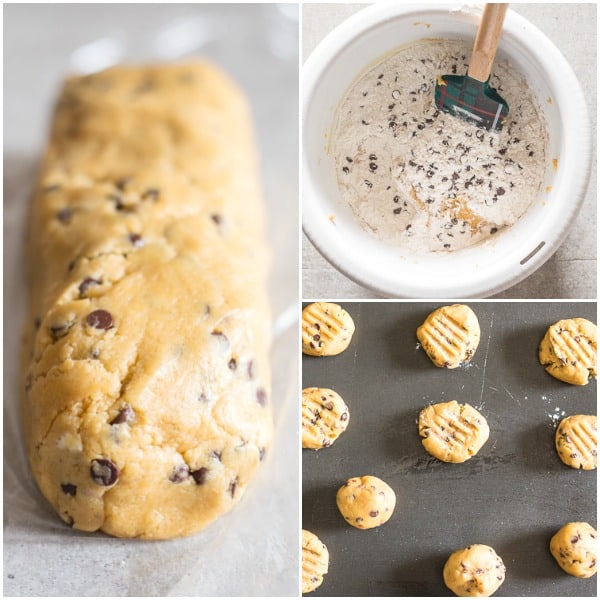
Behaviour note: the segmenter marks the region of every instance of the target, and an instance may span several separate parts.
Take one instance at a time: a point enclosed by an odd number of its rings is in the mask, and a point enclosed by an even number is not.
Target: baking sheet
[[[100,5],[4,5],[4,443],[4,595],[9,596],[141,596],[298,595],[298,569],[299,460],[297,426],[298,366],[297,302],[298,294],[297,202],[298,196],[298,5],[118,4]],[[91,72],[117,62],[167,60],[194,56],[209,57],[232,75],[250,96],[263,160],[262,171],[270,218],[269,236],[274,258],[270,287],[275,333],[272,357],[276,436],[264,465],[237,508],[197,536],[166,542],[122,540],[72,530],[59,520],[38,491],[30,475],[22,445],[17,407],[19,339],[24,317],[25,296],[22,250],[25,210],[49,128],[50,114],[61,82],[68,71]]]
[[[554,448],[554,433],[560,419],[571,414],[596,414],[597,382],[581,387],[568,385],[549,376],[537,360],[537,347],[548,326],[559,319],[580,316],[596,322],[596,303],[489,302],[469,303],[479,318],[482,340],[470,365],[453,370],[437,369],[418,346],[414,330],[439,303],[341,303],[354,319],[357,328],[349,348],[338,357],[317,358],[302,356],[302,386],[330,387],[342,395],[350,410],[348,430],[329,448],[317,451],[303,450],[302,526],[318,535],[330,551],[330,571],[314,596],[453,596],[443,583],[442,568],[451,552],[475,542],[492,546],[507,565],[506,579],[495,596],[595,596],[597,577],[585,580],[569,576],[559,568],[547,549],[551,536],[567,521],[587,521],[596,528],[596,471],[578,471],[563,465]],[[462,464],[445,464],[433,458],[422,448],[417,425],[418,413],[425,405],[454,399],[472,404],[487,418],[491,437],[476,456]],[[376,475],[393,487],[398,499],[393,517],[378,529],[363,531],[347,526],[334,502],[337,490],[349,476]]]

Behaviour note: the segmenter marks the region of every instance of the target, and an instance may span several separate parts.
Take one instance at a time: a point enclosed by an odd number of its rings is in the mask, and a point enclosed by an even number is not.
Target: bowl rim
[[[542,238],[545,243],[529,256],[516,272],[514,262],[501,270],[500,281],[490,281],[492,277],[479,274],[466,283],[462,281],[448,289],[437,290],[421,281],[405,281],[397,277],[392,281],[365,269],[356,269],[355,265],[343,260],[342,246],[327,235],[322,220],[316,218],[316,211],[309,209],[319,205],[317,198],[321,195],[315,188],[305,142],[310,123],[307,117],[313,97],[323,76],[338,56],[358,37],[388,21],[409,18],[427,19],[427,15],[456,14],[462,19],[477,18],[482,8],[458,4],[397,5],[385,3],[372,5],[359,10],[339,24],[324,37],[304,63],[302,75],[302,228],[309,240],[324,258],[349,279],[383,296],[403,298],[428,297],[485,297],[506,289],[522,281],[545,263],[556,251],[566,237],[585,199],[591,174],[592,160],[592,137],[589,125],[588,107],[580,84],[570,65],[560,51],[546,35],[527,19],[509,8],[503,29],[518,42],[526,46],[539,64],[552,65],[555,72],[560,74],[561,85],[569,89],[569,98],[562,98],[563,103],[567,100],[578,110],[561,110],[561,118],[567,118],[565,140],[576,140],[578,151],[578,161],[574,175],[568,179],[573,181],[569,201],[564,203],[561,221],[555,221]]]

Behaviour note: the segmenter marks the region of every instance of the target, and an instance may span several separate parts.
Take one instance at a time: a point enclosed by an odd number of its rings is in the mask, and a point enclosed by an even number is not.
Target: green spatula
[[[489,84],[491,70],[502,31],[502,27],[508,4],[486,4],[481,19],[466,76],[448,75],[438,76],[435,91],[435,103],[437,108],[483,128],[501,130],[509,109],[508,104]]]

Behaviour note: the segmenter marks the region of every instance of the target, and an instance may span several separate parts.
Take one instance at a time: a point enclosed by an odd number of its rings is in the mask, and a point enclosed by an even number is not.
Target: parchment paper
[[[4,6],[4,434],[4,596],[141,596],[298,595],[299,450],[297,426],[298,368],[297,311],[298,287],[298,5],[197,5],[193,4],[15,5]],[[270,287],[275,336],[272,351],[276,436],[269,456],[238,507],[197,536],[165,542],[123,540],[71,530],[58,519],[31,479],[22,443],[17,402],[18,394],[19,345],[26,297],[22,258],[25,210],[47,136],[52,107],[64,76],[69,72],[91,72],[121,61],[154,61],[198,55],[208,57],[228,71],[248,93],[252,103],[263,161],[263,178],[270,216],[270,240],[274,259]]]

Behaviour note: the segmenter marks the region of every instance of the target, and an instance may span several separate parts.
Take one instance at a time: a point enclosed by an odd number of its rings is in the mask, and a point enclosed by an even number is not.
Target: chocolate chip
[[[38,317],[37,316],[34,320],[34,329],[38,331],[41,325],[41,319]]]
[[[158,200],[158,199],[160,195],[160,190],[157,188],[150,188],[148,189],[142,193],[141,198],[143,200],[150,200],[154,201]]]
[[[96,348],[95,348],[90,352],[90,356],[92,359],[96,359],[99,358],[100,354],[100,351]]]
[[[185,464],[181,464],[174,467],[169,477],[169,480],[174,483],[180,483],[186,480],[190,474],[189,467]]]
[[[221,225],[223,221],[223,217],[219,214],[211,214],[211,218],[216,225],[219,226]]]
[[[346,174],[350,173],[349,172],[349,168],[345,166],[342,169],[342,171]]]
[[[108,199],[113,202],[114,202],[115,206],[115,209],[119,211],[123,210],[126,207],[123,203],[121,194],[115,194],[113,193],[108,195]]]
[[[333,402],[330,401],[328,402],[323,403],[323,407],[328,410],[333,410],[334,406]]]
[[[111,486],[117,482],[119,475],[119,469],[110,459],[95,459],[91,461],[90,474],[93,481],[99,485],[106,486]]]
[[[247,369],[247,373],[250,380],[254,379],[255,374],[254,370],[255,366],[254,364],[254,360],[251,359],[248,364]]]
[[[379,512],[380,511],[374,510],[372,511],[370,511],[369,515],[374,518],[378,516]]]
[[[87,324],[91,327],[101,330],[107,330],[113,327],[113,318],[110,312],[102,309],[98,309],[87,315],[86,320]]]
[[[266,448],[262,447],[258,449],[259,451],[259,460],[262,461],[263,461],[266,454]]]
[[[110,425],[114,425],[131,422],[135,417],[135,413],[133,409],[130,405],[125,405],[119,412],[116,416],[110,423]]]
[[[230,370],[236,370],[237,366],[237,362],[235,358],[231,358],[228,363],[228,366]]]
[[[211,453],[211,456],[221,461],[222,455],[222,450],[216,450]]]
[[[349,413],[345,412],[340,416],[340,420],[343,421],[347,421],[348,419],[348,414]]]
[[[137,233],[130,233],[128,237],[129,237],[129,240],[134,247],[142,247],[146,244],[145,243],[141,235]]]
[[[69,483],[65,484],[61,484],[61,488],[63,492],[67,495],[72,496],[76,496],[77,490],[77,486],[73,484]]]
[[[313,340],[315,341],[319,341],[320,339],[320,334],[316,334],[313,336]]]
[[[500,187],[498,187],[496,191],[496,193],[498,196],[506,194],[504,188]]]
[[[498,229],[497,227],[493,227],[491,228],[490,229],[490,234],[494,234],[497,233]]]
[[[232,498],[234,497],[235,492],[239,479],[237,476],[230,484],[228,488],[228,490]]]
[[[93,278],[86,278],[79,284],[79,292],[80,298],[84,298],[88,288],[94,285],[98,285],[102,284],[102,280],[97,279]]]
[[[55,342],[66,335],[74,324],[74,322],[63,322],[54,324],[49,327],[49,331],[50,335]]]
[[[124,190],[127,185],[132,179],[132,177],[122,177],[115,182],[115,187],[121,191],[125,191]]]
[[[194,471],[191,471],[190,474],[194,480],[197,485],[201,485],[205,483],[208,471],[208,468],[202,467]]]
[[[267,400],[267,394],[265,389],[261,387],[257,389],[256,395],[258,403],[262,406],[266,406]]]
[[[66,224],[70,223],[73,214],[73,210],[72,209],[67,207],[62,209],[57,213],[57,217],[60,222],[64,224]]]
[[[208,398],[205,393],[201,393],[199,397],[198,398],[199,401],[204,403],[208,402]]]
[[[222,332],[220,330],[214,329],[211,333],[212,336],[217,337],[220,341],[229,343],[229,341],[226,335]]]

